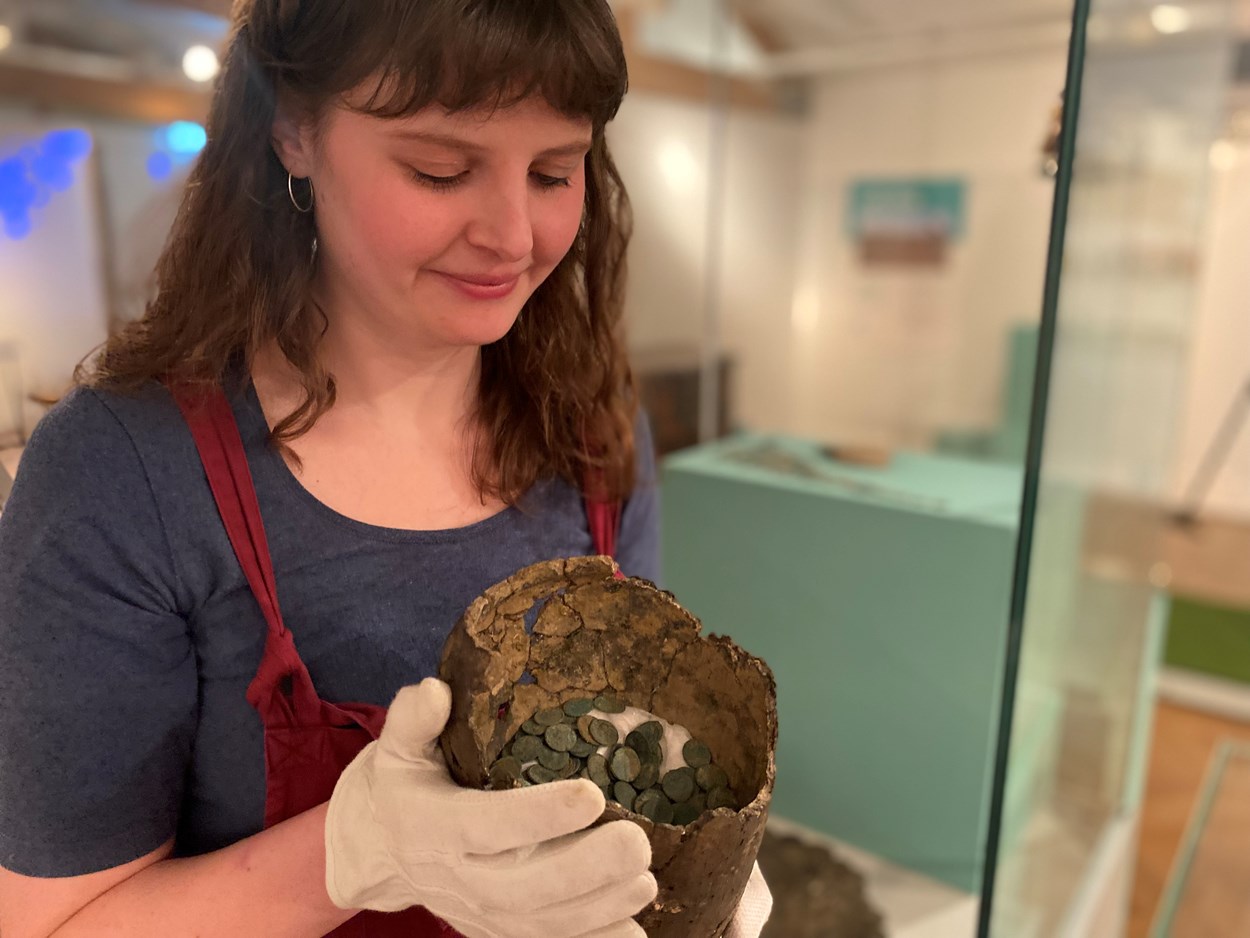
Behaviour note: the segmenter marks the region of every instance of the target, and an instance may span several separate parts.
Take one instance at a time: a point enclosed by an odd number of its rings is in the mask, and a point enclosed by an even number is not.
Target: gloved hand
[[[759,938],[772,910],[773,900],[758,864],[756,863],[741,900],[724,938]]]
[[[325,830],[327,891],[339,908],[396,911],[415,905],[424,906],[469,938],[646,938],[631,917],[656,898],[657,885],[649,869],[651,853],[647,835],[636,825],[624,820],[583,831],[603,813],[606,801],[598,787],[588,780],[571,780],[506,791],[484,791],[461,788],[451,778],[437,742],[451,711],[451,691],[444,682],[431,679],[400,690],[390,708],[380,739],[368,745],[344,771],[330,800]]]

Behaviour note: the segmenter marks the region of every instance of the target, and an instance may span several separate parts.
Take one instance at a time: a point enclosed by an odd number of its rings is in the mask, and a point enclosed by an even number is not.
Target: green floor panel
[[[1176,597],[1173,602],[1164,661],[1170,666],[1203,673],[1222,678],[1250,684],[1250,610],[1228,608],[1185,597]]]

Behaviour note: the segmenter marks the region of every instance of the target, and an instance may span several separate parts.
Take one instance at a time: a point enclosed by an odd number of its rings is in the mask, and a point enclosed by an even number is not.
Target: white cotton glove
[[[344,771],[330,800],[325,830],[327,892],[338,908],[395,911],[421,904],[469,938],[646,938],[631,917],[655,899],[658,886],[648,870],[652,858],[648,838],[638,825],[621,820],[583,831],[603,813],[606,801],[598,787],[588,780],[570,780],[505,791],[462,789],[451,778],[437,742],[450,714],[451,692],[446,683],[431,679],[402,689],[392,703],[380,739],[368,745]]]
[[[730,925],[723,938],[759,938],[772,910],[773,900],[758,864],[756,863]]]

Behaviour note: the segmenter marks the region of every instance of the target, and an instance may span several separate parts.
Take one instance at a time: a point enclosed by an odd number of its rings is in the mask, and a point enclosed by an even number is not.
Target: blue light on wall
[[[155,135],[154,150],[147,160],[147,171],[150,178],[158,182],[164,182],[171,178],[175,168],[188,164],[194,160],[207,144],[207,135],[204,127],[195,122],[179,121],[161,128]]]
[[[163,182],[169,179],[173,172],[173,162],[168,152],[158,151],[149,156],[146,166],[149,177],[158,182]]]
[[[43,139],[42,150],[49,157],[65,163],[76,162],[86,158],[92,151],[92,137],[87,131],[75,129],[66,129],[49,132]]]
[[[67,191],[74,183],[74,164],[83,161],[91,152],[93,144],[91,135],[85,131],[73,129],[51,131],[38,142],[22,146],[17,153],[0,161],[0,227],[8,238],[19,240],[29,237],[34,227],[34,213],[48,204],[54,194]]]
[[[195,122],[179,121],[170,125],[166,130],[166,143],[171,153],[182,156],[194,156],[199,154],[207,144],[207,135],[204,127]]]

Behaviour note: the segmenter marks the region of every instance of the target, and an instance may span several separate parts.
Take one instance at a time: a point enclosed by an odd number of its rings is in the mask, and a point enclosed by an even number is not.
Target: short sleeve
[[[655,449],[649,421],[645,413],[640,411],[635,430],[636,486],[624,504],[617,548],[617,564],[625,574],[661,584],[660,517],[660,494]]]
[[[152,851],[175,834],[197,715],[197,670],[188,627],[178,608],[178,579],[157,503],[132,438],[97,393],[79,388],[43,418],[24,453],[11,496],[0,518],[0,866],[25,875],[47,877],[80,875],[120,865]]]

